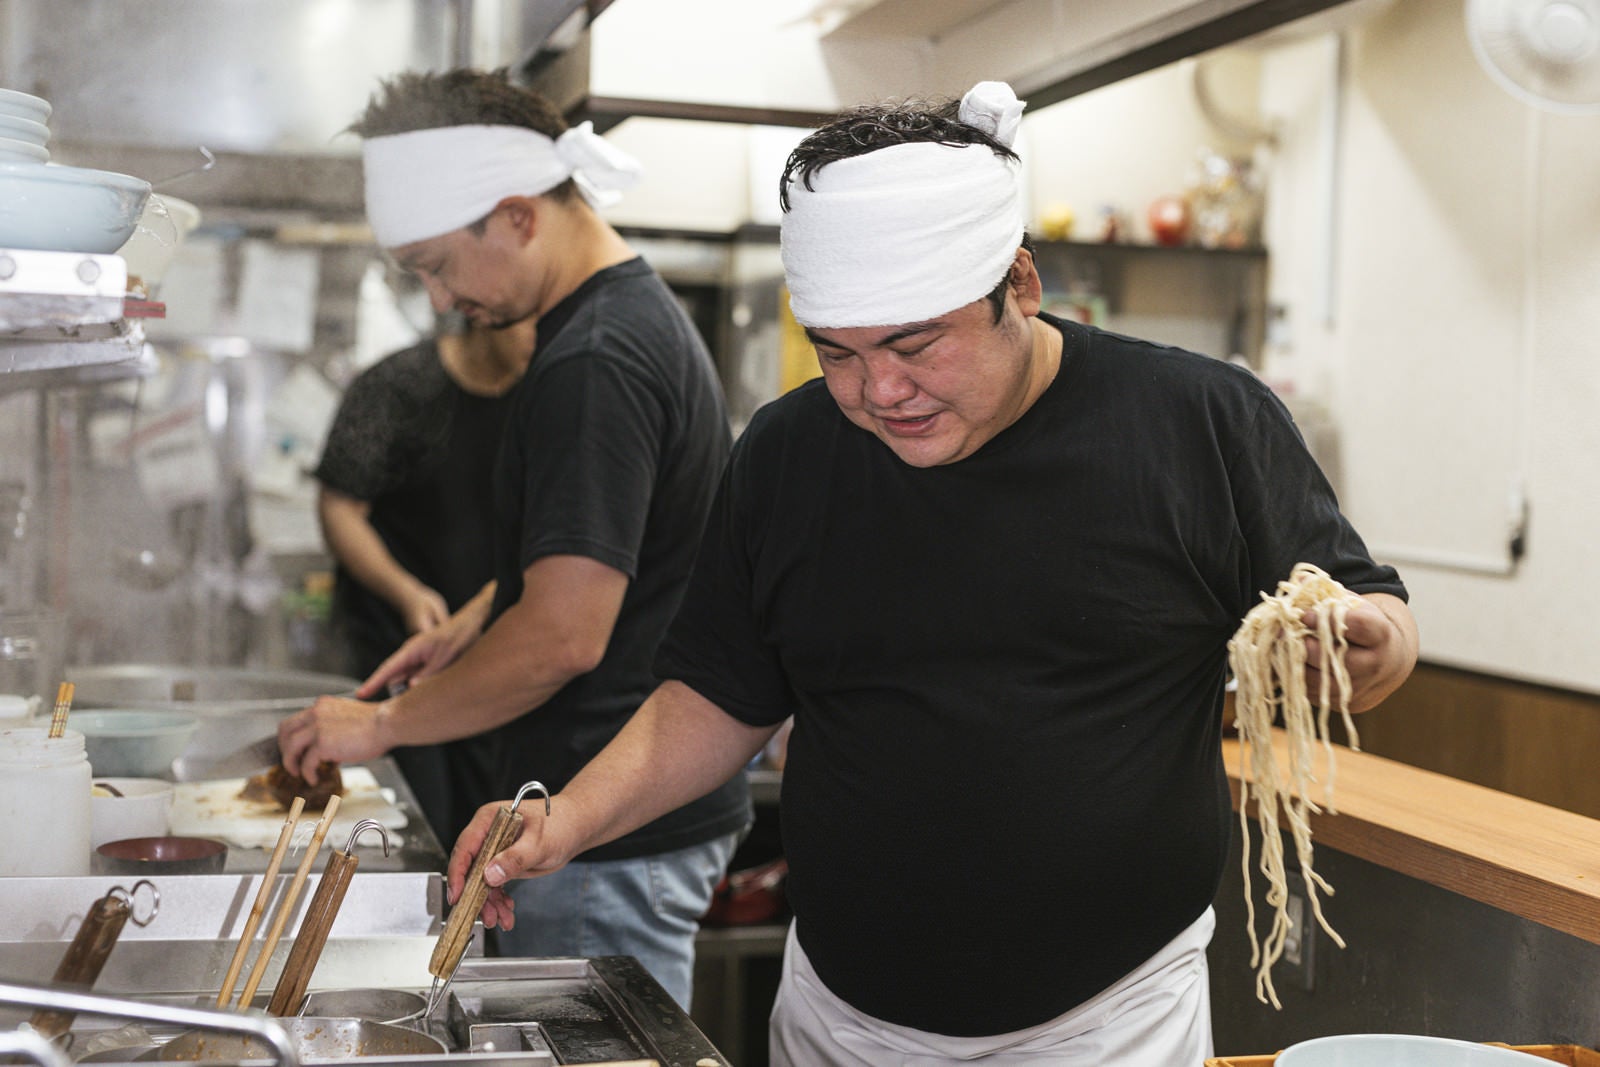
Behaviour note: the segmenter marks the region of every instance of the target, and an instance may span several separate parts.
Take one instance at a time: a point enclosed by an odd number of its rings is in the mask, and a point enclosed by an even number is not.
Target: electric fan
[[[1556,112],[1577,113],[1600,113],[1600,0],[1466,0],[1467,29],[1476,58],[1489,75],[1513,95],[1537,107]]]

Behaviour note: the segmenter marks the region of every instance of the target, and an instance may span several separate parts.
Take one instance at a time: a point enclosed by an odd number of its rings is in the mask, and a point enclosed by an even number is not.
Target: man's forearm
[[[713,790],[742,770],[779,727],[752,727],[733,718],[685,684],[669,681],[660,685],[619,734],[557,796],[574,821],[581,851],[611,841]],[[537,774],[538,767],[530,761],[529,774]]]
[[[509,625],[503,616],[450,666],[379,705],[379,726],[389,746],[427,744],[474,736],[511,721],[540,706],[579,673],[562,666],[555,657],[541,657],[539,648],[523,641],[515,626]]]
[[[557,556],[539,560],[525,572],[522,597],[495,620],[454,663],[379,706],[379,731],[389,746],[425,744],[477,735],[541,706],[572,679],[593,669],[603,659],[628,581],[626,576],[603,564],[580,557]],[[488,586],[472,602],[486,610],[494,589]]]

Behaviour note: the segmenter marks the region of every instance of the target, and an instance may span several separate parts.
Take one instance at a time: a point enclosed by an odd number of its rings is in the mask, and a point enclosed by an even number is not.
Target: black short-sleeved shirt
[[[464,391],[443,368],[436,344],[430,340],[383,358],[349,383],[332,424],[315,475],[323,485],[370,505],[369,521],[399,565],[444,597],[452,612],[462,606],[492,578],[491,558],[493,539],[492,477],[501,434],[511,404],[507,397],[484,397]],[[337,566],[334,617],[351,645],[350,671],[363,678],[408,637],[398,611]]]
[[[1026,414],[973,455],[954,464],[915,470],[842,415],[821,382],[806,385],[760,410],[734,450],[682,609],[657,658],[658,673],[685,682],[743,722],[771,725],[794,712],[780,811],[798,936],[824,983],[857,1009],[889,1022],[952,1035],[998,1034],[1042,1023],[1089,999],[1143,962],[1207,908],[1218,886],[1233,823],[1219,748],[1227,642],[1246,612],[1300,560],[1318,563],[1355,591],[1405,594],[1395,572],[1371,561],[1280,402],[1248,372],[1215,360],[1046,317],[1066,338],[1058,376]]]
[[[727,452],[731,433],[714,367],[694,327],[667,286],[643,260],[635,259],[600,271],[539,319],[535,361],[512,395],[513,407],[496,474],[496,617],[521,597],[525,568],[546,555],[574,554],[596,559],[631,578],[609,645],[596,669],[572,680],[543,705],[497,731],[504,755],[500,791],[507,797],[529,778],[559,790],[616,734],[658,684],[651,667],[655,650],[679,603]],[[738,829],[751,818],[747,783],[742,774],[715,791],[610,844],[587,852],[579,859],[612,859],[684,848]]]
[[[369,521],[398,564],[442,596],[452,612],[460,608],[492,578],[493,515],[492,482],[494,463],[511,402],[505,397],[484,397],[464,390],[444,369],[436,343],[430,340],[383,358],[348,386],[330,429],[315,476],[327,487],[370,504]],[[448,848],[481,805],[500,797],[494,789],[498,753],[483,737],[469,737],[436,745],[399,747],[391,751],[437,838]],[[364,586],[341,563],[336,568],[332,629],[344,645],[347,673],[364,679],[408,638],[403,618],[388,602]]]

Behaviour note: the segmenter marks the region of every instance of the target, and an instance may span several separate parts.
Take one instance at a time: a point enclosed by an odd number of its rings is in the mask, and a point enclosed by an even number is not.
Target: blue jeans
[[[716,885],[722,877],[742,834],[735,833],[672,852],[619,860],[573,863],[551,875],[514,881],[507,887],[515,903],[515,926],[495,933],[499,954],[508,957],[592,957],[623,954],[637,958],[686,1012],[691,1002],[695,937]]]

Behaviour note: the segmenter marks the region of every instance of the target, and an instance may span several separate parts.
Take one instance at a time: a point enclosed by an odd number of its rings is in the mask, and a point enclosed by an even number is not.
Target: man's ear
[[[1030,316],[1036,315],[1042,306],[1042,283],[1032,253],[1025,248],[1019,247],[1007,275],[1008,285],[1025,315]]]
[[[539,206],[536,198],[521,196],[512,196],[502,199],[496,206],[496,210],[510,227],[520,243],[527,243],[536,233],[540,217]]]

